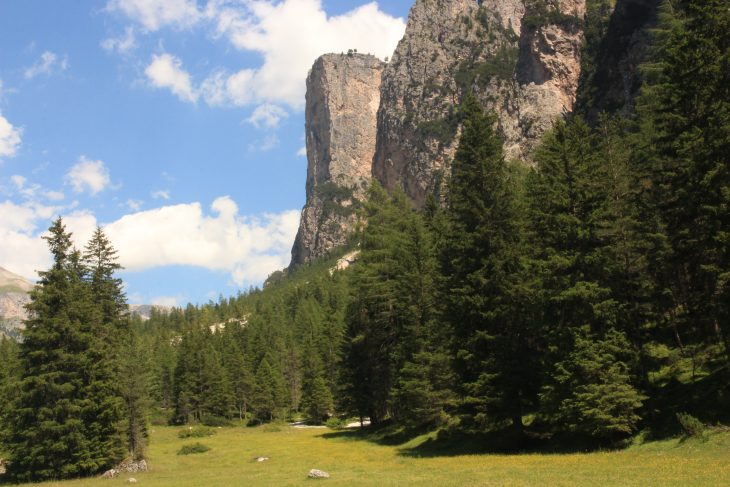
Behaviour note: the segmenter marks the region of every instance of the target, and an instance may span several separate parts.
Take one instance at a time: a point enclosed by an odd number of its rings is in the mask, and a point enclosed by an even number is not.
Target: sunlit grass
[[[362,485],[393,486],[399,485],[460,486],[707,486],[730,485],[730,432],[713,432],[707,441],[674,439],[637,445],[622,451],[579,454],[471,455],[416,457],[412,450],[425,436],[394,447],[365,440],[351,434],[335,434],[325,429],[296,429],[283,425],[279,430],[263,427],[254,428],[234,427],[219,429],[214,437],[195,439],[212,449],[208,452],[186,456],[176,455],[180,448],[192,440],[177,437],[181,428],[154,427],[149,452],[150,472],[124,475],[114,480],[90,479],[42,484],[67,487],[124,485],[129,477],[135,477],[141,486],[287,486],[323,482],[327,485]],[[332,474],[329,480],[307,480],[307,472],[313,468],[324,470]],[[264,462],[253,461],[258,456],[270,457]]]

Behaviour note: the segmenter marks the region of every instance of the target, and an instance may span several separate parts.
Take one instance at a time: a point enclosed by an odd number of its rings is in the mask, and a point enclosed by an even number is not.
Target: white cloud
[[[262,139],[249,144],[248,147],[249,152],[267,152],[275,148],[279,145],[280,141],[276,134],[270,134]]]
[[[60,201],[64,199],[65,197],[64,193],[59,191],[50,190],[43,192],[43,196],[49,200],[52,201]]]
[[[108,52],[113,52],[115,51],[121,54],[125,54],[127,53],[136,47],[136,39],[134,30],[131,26],[127,26],[124,33],[118,37],[104,39],[101,43],[101,47]]]
[[[13,157],[16,153],[21,143],[22,129],[15,127],[5,118],[0,113],[0,160],[4,157]]]
[[[154,55],[152,61],[145,70],[145,74],[152,85],[158,88],[168,88],[183,101],[194,103],[197,102],[198,95],[192,85],[189,73],[182,69],[182,62],[176,57],[166,53],[159,55]]]
[[[43,270],[49,267],[51,259],[45,243],[40,237],[39,231],[45,230],[45,228],[39,228],[39,224],[49,220],[60,212],[63,208],[40,205],[36,203],[28,202],[21,204],[6,201],[0,204],[0,254],[0,266],[7,268],[29,279],[37,279],[36,270]]]
[[[80,193],[87,191],[93,196],[97,194],[109,186],[111,182],[109,172],[103,161],[99,160],[95,161],[89,159],[85,156],[81,156],[78,161],[67,173],[65,178],[65,182],[73,187],[75,192]]]
[[[135,272],[169,265],[192,266],[229,273],[233,282],[240,286],[260,283],[272,272],[288,265],[291,247],[297,231],[300,214],[295,210],[255,217],[240,215],[236,203],[228,196],[215,199],[210,208],[210,212],[205,212],[200,203],[167,206],[127,215],[103,227],[119,253],[120,262],[128,271]],[[0,265],[29,278],[35,278],[35,271],[49,268],[50,256],[41,236],[53,218],[61,214],[69,231],[73,232],[76,246],[83,247],[98,224],[96,217],[86,209],[73,211],[71,207],[48,206],[28,201],[21,205],[8,201],[0,205]]]
[[[306,146],[302,146],[297,152],[297,156],[302,157],[306,157],[307,155],[307,151]]]
[[[154,31],[167,26],[179,29],[191,27],[201,19],[201,14],[197,7],[195,0],[110,0],[107,5],[108,10],[121,12],[140,24],[148,31]]]
[[[26,199],[33,200],[40,196],[50,201],[54,201],[54,202],[63,200],[65,196],[62,192],[44,189],[41,185],[34,183],[29,183],[26,177],[19,175],[12,175],[9,179],[14,188],[16,193]]]
[[[276,2],[267,0],[251,0],[242,2],[209,1],[206,11],[206,16],[215,23],[216,35],[224,36],[239,50],[257,52],[264,57],[263,65],[254,70],[247,69],[230,75],[224,84],[229,102],[240,105],[256,102],[269,102],[286,104],[294,108],[301,108],[304,103],[305,80],[312,63],[319,55],[330,52],[342,52],[354,47],[364,53],[369,52],[381,58],[389,57],[406,29],[403,19],[391,17],[380,10],[377,3],[371,2],[339,16],[328,16],[323,8],[321,0],[285,0]]]
[[[330,52],[344,52],[351,48],[383,58],[390,56],[405,30],[403,19],[392,17],[380,10],[376,2],[368,3],[339,16],[328,16],[319,0],[209,0],[203,10],[199,10],[193,0],[112,0],[108,5],[110,9],[122,12],[149,30],[156,30],[166,25],[180,28],[203,22],[210,27],[214,36],[225,38],[237,49],[258,54],[264,59],[262,65],[234,71],[218,68],[198,83],[193,83],[191,75],[182,69],[182,61],[168,53],[156,56],[145,72],[155,86],[169,89],[183,101],[195,103],[200,96],[211,106],[244,106],[254,104],[278,104],[301,110],[304,104],[305,78],[315,59],[322,54]]]
[[[58,55],[50,51],[44,51],[41,55],[39,60],[31,66],[25,69],[24,76],[27,79],[31,79],[41,75],[50,75],[57,71],[65,71],[68,67],[68,60],[67,56],[59,60]]]
[[[247,120],[251,124],[258,128],[264,127],[271,128],[277,128],[281,120],[288,117],[288,112],[279,106],[267,103],[258,106]]]
[[[154,199],[158,199],[169,200],[170,198],[170,191],[168,190],[159,190],[151,193],[151,195]]]
[[[139,211],[141,208],[144,202],[142,200],[128,199],[125,204],[124,206],[128,208],[129,210],[134,211]]]
[[[276,214],[267,214],[260,218],[240,216],[235,202],[227,196],[215,200],[211,206],[212,215],[206,215],[199,203],[169,206],[125,216],[118,220],[105,226],[105,230],[119,252],[121,262],[130,272],[168,265],[188,265],[229,272],[236,284],[256,283],[266,278],[270,272],[286,266],[290,257],[290,251],[299,223],[299,212],[294,210]]]

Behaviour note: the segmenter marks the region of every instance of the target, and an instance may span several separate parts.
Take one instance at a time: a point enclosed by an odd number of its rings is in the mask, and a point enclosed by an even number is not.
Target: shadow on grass
[[[400,455],[410,457],[448,457],[468,455],[523,454],[549,454],[588,453],[600,450],[613,450],[623,448],[626,444],[601,444],[592,439],[575,435],[555,435],[551,437],[532,431],[519,433],[510,428],[485,432],[472,432],[455,429],[449,430],[407,429],[387,426],[378,428],[374,427],[325,433],[319,436],[325,439],[337,439],[349,441],[365,441],[386,446],[397,446]]]

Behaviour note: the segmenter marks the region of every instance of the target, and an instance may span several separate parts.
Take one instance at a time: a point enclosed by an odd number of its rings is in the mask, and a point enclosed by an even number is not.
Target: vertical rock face
[[[355,210],[371,180],[372,164],[376,141],[376,118],[380,100],[380,84],[384,64],[374,56],[355,54],[326,54],[315,61],[307,80],[306,113],[306,140],[308,164],[306,190],[307,199],[292,252],[292,266],[300,265],[325,254],[333,248],[343,244],[356,221]]]
[[[580,76],[580,49],[583,38],[583,21],[587,0],[466,0],[417,0],[410,13],[406,33],[384,73],[378,117],[378,139],[372,175],[390,189],[401,186],[417,206],[422,206],[429,194],[439,195],[456,148],[460,126],[457,107],[466,92],[474,92],[488,110],[493,110],[498,115],[497,126],[503,135],[507,157],[527,161],[534,146],[556,118],[573,109]]]
[[[657,19],[657,10],[662,0],[617,0],[605,33],[592,61],[596,68],[588,80],[583,80],[588,88],[580,103],[580,110],[588,115],[589,119],[595,119],[598,113],[603,111],[627,114],[632,111],[635,98],[641,86],[640,66],[646,59],[649,44],[650,30],[655,26]]]

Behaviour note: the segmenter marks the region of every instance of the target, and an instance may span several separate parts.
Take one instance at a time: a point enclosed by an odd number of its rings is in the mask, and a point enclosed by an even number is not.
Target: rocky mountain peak
[[[381,77],[385,64],[374,56],[350,52],[346,54],[326,54],[316,60],[308,76],[305,114],[306,120],[305,128],[308,165],[306,189],[307,197],[292,255],[292,264],[296,266],[326,254],[331,249],[344,243],[357,220],[356,209],[371,179],[373,158],[376,140],[376,117],[380,102]]]

